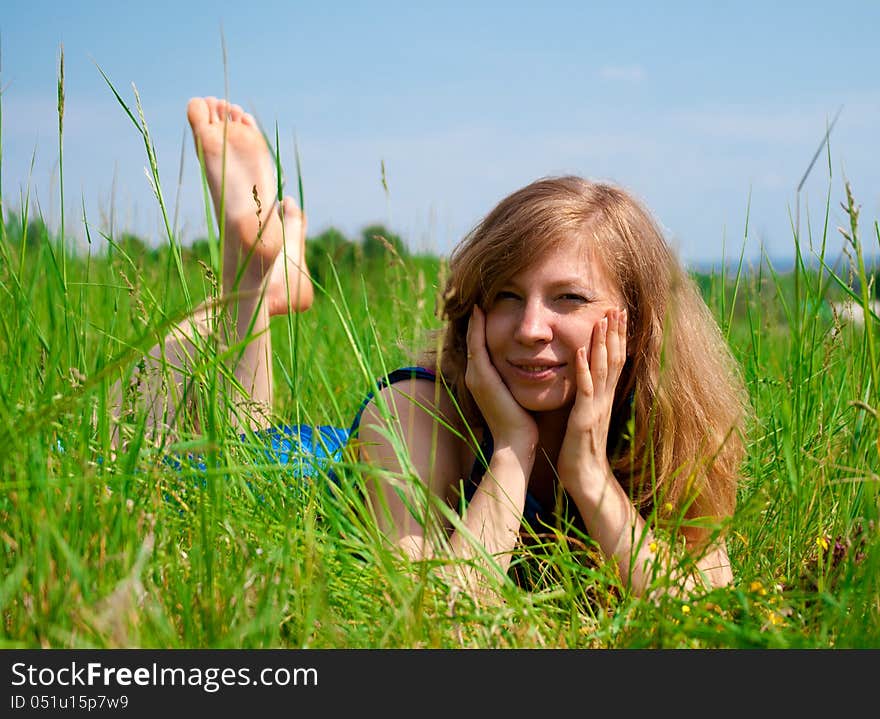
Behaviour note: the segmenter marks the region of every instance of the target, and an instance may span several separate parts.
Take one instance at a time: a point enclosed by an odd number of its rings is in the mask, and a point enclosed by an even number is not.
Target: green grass
[[[328,478],[298,479],[282,466],[265,461],[230,430],[222,387],[223,361],[209,345],[195,379],[207,423],[200,434],[183,424],[177,446],[162,449],[140,441],[110,460],[108,394],[112,382],[127,379],[139,356],[200,301],[216,292],[217,252],[193,255],[169,229],[163,248],[152,252],[125,236],[90,237],[87,255],[73,255],[63,235],[47,232],[25,195],[0,224],[0,576],[0,647],[688,647],[836,648],[880,646],[877,513],[880,438],[876,323],[839,326],[826,303],[847,293],[847,269],[815,268],[805,247],[826,247],[828,219],[791,242],[799,262],[793,272],[777,273],[768,261],[752,269],[730,268],[698,278],[706,298],[742,366],[756,414],[729,543],[736,584],[684,600],[666,596],[654,602],[630,596],[593,546],[573,547],[554,534],[515,557],[515,572],[525,580],[500,585],[501,602],[489,607],[450,593],[430,563],[404,566],[380,541],[360,499],[363,473],[353,460],[341,468],[339,490],[331,492]],[[273,319],[278,422],[347,425],[375,376],[412,359],[438,321],[434,313],[441,265],[436,257],[387,256],[325,265],[314,307],[300,316]],[[854,275],[862,281],[855,301],[868,305],[868,275],[856,216],[847,231]],[[168,451],[200,454],[208,469],[174,469],[161,461]],[[128,112],[145,142],[159,199],[163,194],[142,112]],[[865,233],[869,246],[880,239],[876,220]],[[844,203],[854,217],[856,205],[845,186]],[[839,190],[829,180],[829,201]]]

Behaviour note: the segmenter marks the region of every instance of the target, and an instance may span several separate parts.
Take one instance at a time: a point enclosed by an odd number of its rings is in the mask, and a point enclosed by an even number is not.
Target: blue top
[[[264,430],[259,434],[271,441],[265,452],[269,458],[282,464],[296,463],[294,473],[300,476],[314,477],[321,469],[326,470],[329,465],[342,459],[343,450],[351,438],[357,436],[363,413],[377,391],[401,381],[415,378],[436,381],[436,373],[426,368],[417,366],[407,366],[395,370],[377,381],[376,390],[369,392],[362,402],[349,428],[341,428],[325,425],[313,427],[306,425],[287,426]],[[465,501],[471,500],[487,468],[493,454],[493,442],[491,433],[485,431],[478,456],[473,465],[469,479],[465,486]],[[534,525],[539,515],[548,516],[546,510],[532,494],[527,492],[523,519]],[[335,480],[331,469],[330,476]]]

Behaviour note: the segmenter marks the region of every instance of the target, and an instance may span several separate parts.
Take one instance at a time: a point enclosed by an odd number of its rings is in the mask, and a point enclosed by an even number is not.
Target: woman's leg
[[[136,371],[129,389],[134,396],[119,403],[147,411],[147,431],[160,441],[174,432],[184,415],[192,420],[193,429],[200,429],[196,389],[200,370],[216,362],[215,354],[222,354],[224,365],[231,370],[234,381],[223,382],[219,405],[233,407],[232,426],[238,430],[266,425],[271,411],[273,392],[270,315],[306,310],[313,301],[313,289],[304,260],[306,221],[293,199],[286,196],[278,208],[274,168],[265,140],[253,117],[237,106],[212,97],[192,99],[186,108],[197,152],[204,163],[205,172],[223,242],[223,274],[221,299],[206,302],[170,331],[164,340],[151,349]]]

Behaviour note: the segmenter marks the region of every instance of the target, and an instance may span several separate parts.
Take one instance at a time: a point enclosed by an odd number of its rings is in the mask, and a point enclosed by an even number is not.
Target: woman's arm
[[[360,433],[362,458],[377,470],[370,485],[370,499],[380,530],[411,559],[419,560],[434,557],[445,548],[453,558],[479,561],[484,554],[492,555],[502,574],[506,573],[518,535],[534,453],[504,446],[495,448],[487,471],[471,499],[456,528],[438,511],[437,502],[445,502],[459,482],[468,480],[473,453],[465,449],[463,439],[451,429],[446,419],[454,408],[447,396],[435,397],[437,385],[426,380],[412,380],[382,389],[380,401],[387,403],[388,412],[384,413],[374,400],[365,411]],[[477,587],[482,571],[470,572],[466,584]],[[401,462],[401,449],[407,454],[409,466],[405,468]],[[426,499],[425,491],[434,496]]]
[[[442,419],[456,416],[455,407],[438,384],[413,380],[407,394],[394,387],[383,390],[382,396],[388,402],[389,418],[384,418],[375,403],[368,408],[362,425],[363,455],[372,464],[381,470],[373,501],[384,507],[382,527],[386,534],[411,557],[418,559],[433,556],[437,542],[425,534],[426,526],[439,526],[436,515],[429,513],[415,518],[406,506],[424,506],[424,502],[412,502],[420,487],[400,487],[392,477],[404,475],[398,455],[388,435],[396,427],[411,462],[413,471],[424,487],[443,502],[459,482],[468,480],[473,453],[465,450],[462,439]],[[484,314],[476,307],[469,326],[466,382],[482,412],[493,438],[493,453],[487,470],[457,525],[448,528],[448,548],[454,558],[478,561],[487,554],[493,558],[502,574],[506,573],[518,538],[529,478],[533,468],[538,436],[535,422],[512,397],[492,364],[485,343]],[[469,584],[479,579],[478,573],[470,573]],[[404,499],[397,493],[404,490]]]
[[[587,347],[582,348],[577,356],[578,395],[570,416],[558,463],[561,482],[573,500],[591,537],[598,543],[604,555],[617,564],[621,577],[636,594],[642,595],[658,571],[668,572],[672,559],[668,550],[651,531],[613,474],[607,456],[607,439],[615,388],[626,360],[626,312],[613,309],[594,329],[587,363]],[[721,542],[713,546],[697,560],[696,564],[705,581],[714,586],[722,586],[733,580],[725,545]],[[688,591],[702,582],[697,576],[682,577],[683,590]]]
[[[680,559],[671,555],[671,547],[652,532],[608,467],[605,475],[591,476],[589,472],[578,473],[574,482],[570,475],[566,481],[566,487],[584,521],[588,533],[600,546],[604,555],[616,563],[621,579],[638,595],[642,595],[659,574],[669,575],[674,588],[688,592],[700,586],[720,587],[732,583],[733,577],[724,541],[720,540],[701,553],[695,564],[696,571],[679,577],[674,567]],[[690,550],[699,551],[695,545],[689,545]]]

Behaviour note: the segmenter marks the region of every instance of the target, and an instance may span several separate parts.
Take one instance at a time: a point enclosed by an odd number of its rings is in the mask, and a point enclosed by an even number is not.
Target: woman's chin
[[[514,397],[521,406],[526,410],[532,413],[550,413],[564,410],[568,412],[573,404],[571,398],[564,395],[550,394],[544,396],[525,393],[514,393]]]

